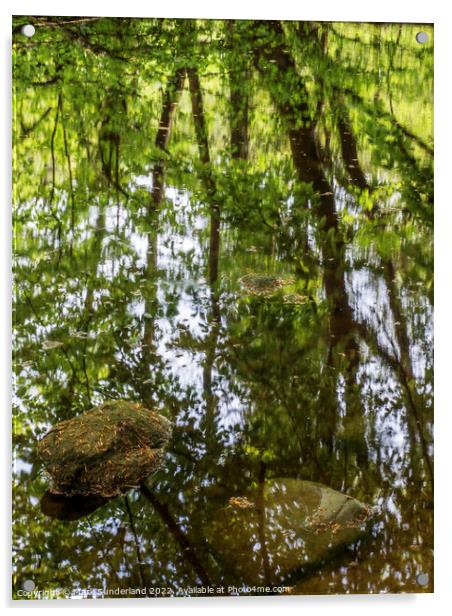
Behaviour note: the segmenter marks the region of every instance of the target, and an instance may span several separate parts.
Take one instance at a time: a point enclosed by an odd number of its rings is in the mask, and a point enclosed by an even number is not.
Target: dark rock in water
[[[91,513],[108,502],[110,498],[98,496],[87,496],[79,495],[67,496],[60,494],[55,494],[48,489],[41,499],[40,504],[41,510],[44,515],[61,520],[72,521],[79,519]]]
[[[229,504],[217,512],[205,533],[217,555],[232,573],[236,580],[250,585],[274,585],[288,579],[290,573],[308,571],[333,555],[339,548],[355,542],[365,531],[373,512],[371,508],[357,500],[318,483],[294,479],[275,479],[264,482],[255,491],[229,499]]]
[[[137,487],[162,464],[164,453],[172,432],[171,422],[156,412],[147,409],[139,404],[126,401],[117,400],[107,402],[71,419],[60,422],[51,429],[38,444],[37,452],[52,480],[51,493],[68,496],[79,495],[109,498],[125,493],[132,488]]]

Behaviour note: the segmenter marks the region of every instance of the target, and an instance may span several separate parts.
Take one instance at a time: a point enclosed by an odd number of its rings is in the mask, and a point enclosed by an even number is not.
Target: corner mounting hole
[[[21,29],[22,34],[30,38],[35,34],[35,30],[36,31],[34,26],[30,24],[26,24],[28,25],[24,25]]]
[[[429,575],[426,573],[420,573],[417,577],[416,579],[419,585],[424,586],[425,586],[428,584],[429,580]]]
[[[416,34],[416,41],[421,44],[425,44],[428,40],[428,34],[425,32],[421,31]]]

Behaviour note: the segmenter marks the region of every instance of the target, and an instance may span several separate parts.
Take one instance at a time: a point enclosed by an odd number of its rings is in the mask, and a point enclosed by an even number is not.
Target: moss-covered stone
[[[217,511],[204,531],[217,555],[232,573],[234,581],[251,585],[274,584],[289,579],[293,572],[296,576],[313,569],[332,556],[338,549],[354,542],[363,534],[374,514],[373,509],[355,499],[321,484],[297,479],[281,478],[266,481],[257,488],[243,495],[230,498],[227,505]]]
[[[240,278],[239,281],[243,288],[249,293],[253,295],[263,296],[266,297],[274,294],[281,289],[294,283],[294,281],[292,277],[284,278],[275,276],[250,273]]]
[[[38,444],[37,451],[39,457],[52,480],[51,491],[56,494],[110,497],[125,493],[130,489],[138,486],[161,465],[166,447],[171,435],[171,422],[159,414],[146,408],[139,404],[121,400],[109,401],[78,416],[58,423],[48,432]]]

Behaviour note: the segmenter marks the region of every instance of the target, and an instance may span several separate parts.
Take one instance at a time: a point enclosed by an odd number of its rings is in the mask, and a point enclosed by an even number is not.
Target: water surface
[[[217,594],[259,594],[243,571],[231,578],[230,564],[209,538],[210,525],[221,510],[267,482],[292,480],[315,481],[377,508],[373,523],[364,535],[296,578],[282,573],[276,583],[292,594],[431,592],[433,588],[433,371],[432,120],[433,28],[424,26],[430,40],[422,46],[415,41],[416,27],[412,25],[17,17],[14,21],[14,369],[14,596],[27,580],[55,595],[138,596],[132,589],[147,588],[146,596],[195,594],[201,586]],[[128,399],[158,410],[175,424],[165,464],[145,485],[72,521],[44,516],[39,503],[50,484],[36,461],[35,443],[53,425],[110,399]],[[274,294],[254,294],[241,280],[254,274],[289,281]],[[20,34],[21,24],[32,22],[38,31],[32,40]]]

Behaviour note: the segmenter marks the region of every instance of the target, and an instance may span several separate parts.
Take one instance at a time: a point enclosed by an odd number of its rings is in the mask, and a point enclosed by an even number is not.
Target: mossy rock
[[[251,585],[273,585],[300,576],[305,572],[311,571],[333,556],[339,549],[353,543],[365,533],[374,514],[373,508],[349,496],[318,483],[290,478],[281,478],[266,481],[257,488],[243,495],[230,498],[227,505],[217,511],[205,530],[206,535],[215,552],[235,581]]]
[[[294,279],[290,277],[284,278],[275,276],[249,273],[240,278],[239,281],[242,287],[250,294],[259,296],[268,297],[273,295],[285,287],[292,285],[294,281]]]
[[[114,497],[138,486],[148,477],[161,466],[166,448],[172,433],[172,425],[169,420],[137,403],[119,400],[107,402],[71,419],[59,422],[39,441],[37,448],[38,456],[52,480],[51,493],[69,496],[77,495],[107,497]]]
[[[247,274],[240,278],[239,282],[243,290],[249,295],[262,298],[277,298],[287,305],[299,305],[308,303],[313,300],[308,296],[297,292],[294,288],[295,279],[291,277],[280,277],[268,275],[256,274]]]

